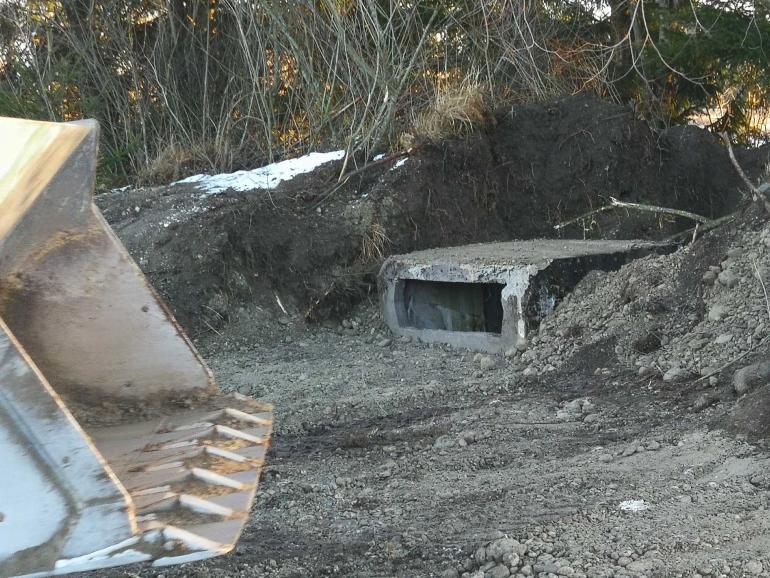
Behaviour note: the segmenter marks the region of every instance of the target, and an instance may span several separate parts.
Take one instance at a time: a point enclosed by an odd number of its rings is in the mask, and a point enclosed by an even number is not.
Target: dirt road
[[[222,384],[276,403],[276,434],[252,520],[234,555],[179,568],[134,570],[141,576],[189,577],[240,576],[454,576],[466,572],[473,576],[541,575],[606,576],[758,576],[770,568],[769,461],[764,450],[710,427],[723,405],[695,414],[686,411],[675,388],[649,382],[610,364],[602,376],[574,365],[542,380],[521,377],[501,358],[495,368],[481,372],[472,352],[398,341],[390,342],[371,306],[358,311],[358,328],[308,330],[303,326],[288,324],[281,342],[248,348],[223,335],[203,347]],[[585,354],[610,360],[613,343],[606,343]],[[519,542],[499,541],[491,548],[478,548],[505,535]]]

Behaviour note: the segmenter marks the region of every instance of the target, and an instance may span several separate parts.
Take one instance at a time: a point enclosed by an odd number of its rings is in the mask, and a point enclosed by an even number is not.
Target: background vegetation
[[[535,101],[586,90],[633,105],[641,116],[660,124],[698,121],[716,130],[727,130],[737,142],[755,142],[766,137],[769,79],[770,4],[762,0],[29,0],[0,0],[0,114],[42,119],[67,120],[93,116],[101,122],[103,133],[100,175],[103,183],[161,182],[204,170],[235,170],[318,147],[344,147],[351,153],[407,147],[414,136],[442,137],[455,127],[464,128],[493,108],[523,101]]]

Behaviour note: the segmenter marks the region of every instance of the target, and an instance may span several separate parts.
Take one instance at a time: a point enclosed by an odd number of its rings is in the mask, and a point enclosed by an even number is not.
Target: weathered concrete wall
[[[526,338],[527,332],[537,327],[541,318],[549,313],[563,296],[591,269],[615,270],[628,261],[653,252],[672,251],[671,246],[639,241],[530,240],[471,245],[422,251],[390,257],[383,265],[380,274],[380,289],[384,319],[394,334],[413,337],[426,342],[439,342],[489,352],[501,352],[515,346]]]

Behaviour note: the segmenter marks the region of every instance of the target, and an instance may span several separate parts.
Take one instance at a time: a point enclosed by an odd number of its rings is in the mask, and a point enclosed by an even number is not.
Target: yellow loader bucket
[[[271,407],[242,396],[223,396],[196,350],[92,203],[99,126],[93,121],[59,124],[0,118],[0,411],[0,577],[26,575],[45,576],[152,560],[155,565],[175,564],[224,554],[234,547],[250,511],[271,434]]]

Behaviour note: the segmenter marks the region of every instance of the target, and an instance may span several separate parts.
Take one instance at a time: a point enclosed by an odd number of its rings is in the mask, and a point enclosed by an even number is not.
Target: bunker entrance
[[[465,332],[481,332],[498,334],[502,333],[503,319],[502,292],[504,285],[499,283],[476,283],[431,281],[411,279],[398,280],[395,295],[396,310],[399,326],[418,329],[439,330]]]

